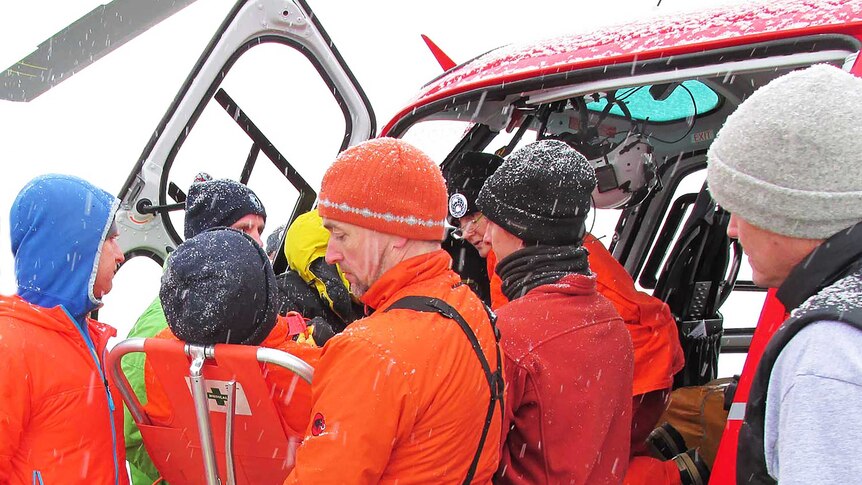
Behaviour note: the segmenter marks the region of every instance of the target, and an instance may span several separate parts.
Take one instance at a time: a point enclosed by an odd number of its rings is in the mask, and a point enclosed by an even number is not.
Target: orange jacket
[[[285,483],[397,483],[401,484],[462,483],[477,449],[489,403],[490,392],[480,363],[467,338],[456,322],[439,314],[402,309],[384,313],[385,309],[404,296],[416,295],[440,298],[456,309],[471,326],[493,371],[497,370],[494,335],[481,301],[451,268],[451,259],[445,251],[440,250],[405,260],[381,276],[362,297],[362,302],[377,310],[370,316],[356,321],[325,345],[314,379],[313,392],[313,420],[297,453],[296,466]],[[496,405],[490,428],[473,481],[477,483],[489,483],[499,461],[499,440],[502,418]]]
[[[493,250],[490,250],[486,260],[487,268],[487,272],[489,276],[490,284],[490,290],[491,308],[495,311],[510,301],[508,299],[502,292],[502,280],[496,272],[495,269],[498,261],[496,255]]]
[[[102,364],[108,339],[117,332],[110,326],[88,319],[88,333],[92,348],[85,342],[83,333],[62,307],[44,308],[29,303],[17,296],[10,297],[0,296],[0,484],[63,483],[129,484],[125,469],[125,450],[122,431],[123,422],[122,402],[118,392],[106,390],[105,372]]]
[[[288,435],[301,436],[309,423],[311,404],[311,386],[291,372],[277,366],[267,366],[266,381],[272,386],[274,402],[284,430]],[[279,316],[275,326],[259,347],[278,349],[300,358],[313,367],[317,365],[321,349],[310,345],[296,343],[288,336],[288,326],[284,317]],[[170,423],[172,414],[167,396],[155,376],[150,363],[145,363],[145,380],[148,402],[144,407],[154,424],[165,425]],[[178,340],[168,327],[155,336],[154,338]]]
[[[675,321],[667,305],[660,300],[636,289],[633,280],[624,268],[593,235],[587,234],[582,245],[589,251],[589,267],[597,276],[597,288],[600,293],[611,301],[623,319],[630,333],[635,353],[633,391],[634,397],[652,391],[672,388],[674,374],[680,371],[684,365],[684,355],[681,348]]]

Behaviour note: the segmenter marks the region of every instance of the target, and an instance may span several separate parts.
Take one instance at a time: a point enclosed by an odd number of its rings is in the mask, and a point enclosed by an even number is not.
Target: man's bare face
[[[493,222],[488,221],[484,239],[485,244],[490,246],[494,251],[499,261],[510,255],[516,251],[525,247],[523,241]]]
[[[727,230],[728,236],[739,240],[749,261],[752,271],[752,280],[756,285],[766,288],[777,288],[785,281],[792,269],[796,266],[820,244],[823,240],[802,239],[781,235],[752,225],[743,219],[735,215],[731,215]]]
[[[102,299],[112,288],[112,281],[120,264],[124,262],[124,255],[118,243],[119,234],[113,229],[109,233],[106,239],[102,244],[95,280],[93,284],[93,296],[97,299]]]
[[[258,243],[258,245],[263,246],[262,240],[261,236],[265,228],[265,220],[260,215],[252,214],[247,214],[234,223],[229,227],[242,231],[248,235]]]
[[[338,264],[343,274],[350,284],[350,292],[358,298],[365,294],[372,285],[386,270],[384,262],[391,236],[348,223],[340,222],[324,218],[324,226],[330,233],[330,237],[325,258],[328,264]]]
[[[458,220],[461,237],[466,240],[477,249],[481,257],[486,258],[491,248],[490,244],[485,241],[485,236],[488,226],[488,220],[480,211],[463,217]]]

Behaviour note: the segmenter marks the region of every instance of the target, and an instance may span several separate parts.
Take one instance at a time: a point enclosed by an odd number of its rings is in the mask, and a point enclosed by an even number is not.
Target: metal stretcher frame
[[[186,356],[190,358],[189,374],[201,448],[207,485],[233,485],[237,482],[233,456],[233,424],[235,412],[236,382],[231,380],[227,388],[227,405],[225,437],[227,481],[223,482],[219,478],[213,439],[203,371],[206,361],[216,359],[216,346],[185,344],[184,349]],[[145,352],[145,343],[147,339],[133,338],[120,342],[109,352],[106,363],[109,371],[125,403],[136,423],[150,425],[151,421],[131,387],[122,371],[121,364],[122,357],[132,352]],[[301,359],[280,350],[260,347],[256,350],[257,362],[277,365],[292,372],[311,385],[313,374],[313,368]]]

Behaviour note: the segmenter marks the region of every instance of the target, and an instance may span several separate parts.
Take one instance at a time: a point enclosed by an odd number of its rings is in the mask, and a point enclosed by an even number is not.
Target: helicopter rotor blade
[[[0,73],[0,99],[21,102],[29,102],[68,78],[187,6],[196,0],[115,0],[94,9],[41,43],[35,51]]]

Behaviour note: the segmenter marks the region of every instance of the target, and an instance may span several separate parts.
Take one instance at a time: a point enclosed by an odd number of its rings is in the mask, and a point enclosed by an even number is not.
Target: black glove
[[[329,322],[336,318],[324,300],[320,297],[315,288],[309,286],[295,271],[289,270],[276,277],[278,293],[278,314],[285,315],[290,311],[296,311],[306,318],[323,317]]]
[[[316,317],[308,322],[309,326],[313,326],[312,336],[316,344],[321,347],[331,338],[336,335],[337,332],[332,328],[331,324],[321,317]]]
[[[341,322],[341,328],[336,330],[340,331],[350,323],[362,316],[362,306],[354,302],[347,288],[344,284],[339,274],[335,265],[329,265],[323,258],[319,258],[311,263],[309,269],[316,278],[323,282],[326,288],[326,292],[332,302],[332,306],[331,310],[336,314]]]

